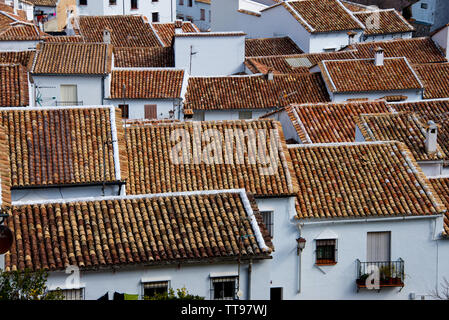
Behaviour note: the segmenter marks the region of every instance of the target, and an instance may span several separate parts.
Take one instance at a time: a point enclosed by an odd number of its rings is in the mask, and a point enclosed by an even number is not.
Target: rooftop
[[[268,80],[265,75],[243,76],[215,77],[193,77],[189,78],[188,86],[185,101],[185,109],[196,110],[216,110],[239,109],[260,109],[273,108],[286,105],[292,103],[323,102],[330,101],[323,81],[319,74],[291,74],[289,75],[274,75],[273,80]]]
[[[246,39],[245,42],[245,56],[247,57],[274,56],[283,55],[300,54],[304,52],[292,41],[290,37],[275,37],[273,38],[268,38]]]
[[[449,63],[434,63],[430,64],[421,64],[412,66],[415,71],[423,84],[424,88],[424,99],[428,99],[449,98]]]
[[[319,63],[321,72],[329,90],[335,93],[354,92],[387,91],[414,89],[421,89],[423,87],[406,58],[385,58],[382,66],[376,66],[373,59],[339,60],[326,60]]]
[[[173,38],[175,34],[175,23],[152,23],[152,26],[156,34],[164,46],[168,47],[171,46]],[[191,33],[201,32],[196,25],[190,22],[182,22],[182,32]]]
[[[13,107],[28,106],[30,102],[29,100],[29,96],[28,75],[26,67],[20,64],[0,64],[0,107]]]
[[[394,142],[323,144],[295,145],[289,146],[290,153],[296,178],[300,181],[296,206],[298,219],[366,218],[374,217],[417,216],[423,216],[440,214],[445,211],[445,207],[435,192],[408,149],[402,142]]]
[[[353,14],[359,21],[365,25],[364,34],[366,36],[379,35],[384,34],[403,33],[412,32],[415,30],[413,26],[408,23],[403,16],[394,9],[388,9],[384,10],[370,11],[361,12],[357,12]],[[377,13],[379,20],[379,25],[372,25],[371,18]]]
[[[14,235],[14,241],[11,249],[5,256],[5,271],[11,271],[29,269],[62,270],[71,264],[84,269],[95,269],[114,266],[167,264],[197,262],[208,262],[218,259],[236,260],[240,254],[243,259],[269,257],[272,245],[253,197],[240,190],[225,190],[207,193],[196,192],[173,194],[147,195],[136,197],[116,197],[78,201],[47,202],[43,203],[16,205],[9,210],[8,224]],[[239,228],[248,235],[239,247]]]
[[[442,201],[446,208],[449,208],[449,177],[430,177],[429,180],[433,187],[436,192]],[[444,219],[444,228],[443,235],[447,237],[448,235],[449,237],[449,212],[447,211],[446,211]]]
[[[173,48],[169,47],[123,47],[119,48],[114,48],[114,67],[128,67],[151,68],[149,67],[158,68],[163,68],[174,67],[174,55]]]

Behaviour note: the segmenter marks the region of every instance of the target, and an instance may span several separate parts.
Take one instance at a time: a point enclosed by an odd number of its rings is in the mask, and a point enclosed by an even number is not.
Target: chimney
[[[17,0],[13,0],[13,4],[14,14],[18,15],[16,14],[18,14],[19,5],[19,1]]]
[[[274,73],[272,68],[269,68],[267,71],[267,80],[272,81],[274,78]]]
[[[380,48],[382,47],[377,47],[375,50],[375,65],[378,66],[383,66],[384,64],[384,49]]]
[[[104,28],[103,35],[103,42],[107,44],[111,44],[111,30],[107,28],[105,30]]]
[[[432,154],[436,152],[438,143],[437,144],[438,128],[434,121],[429,121],[426,133],[425,147],[426,151],[428,154]]]
[[[351,31],[347,33],[349,38],[348,46],[349,44],[349,46],[355,43],[355,37],[357,33],[352,31]]]
[[[182,20],[175,20],[174,25],[175,30],[175,34],[179,34],[183,33],[182,27],[183,23]]]

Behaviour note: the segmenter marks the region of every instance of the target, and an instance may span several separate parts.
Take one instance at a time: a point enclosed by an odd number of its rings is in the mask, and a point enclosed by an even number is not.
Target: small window
[[[335,52],[336,50],[336,48],[324,48],[324,52]]]
[[[159,281],[157,282],[146,282],[142,284],[143,286],[143,296],[144,300],[145,300],[158,294],[163,294],[168,292],[169,286],[169,282],[167,281]]]
[[[193,6],[193,0],[188,0],[188,6],[191,7]]]
[[[116,5],[117,4],[116,0],[109,0],[109,5]]]
[[[276,301],[283,300],[283,288],[281,287],[277,287],[279,288],[270,288],[270,300]]]
[[[122,119],[128,119],[129,117],[129,105],[125,104],[121,104],[123,105],[119,105],[119,106],[120,111],[121,109]]]
[[[421,3],[421,8],[424,9],[428,9],[428,4],[426,3]]]
[[[335,264],[337,263],[336,254],[337,252],[336,239],[328,239],[324,240],[316,240],[316,264],[319,265],[330,265]]]
[[[63,300],[84,300],[84,288],[81,288],[77,289],[67,289],[59,290],[62,292],[63,296]]]
[[[184,0],[179,0],[179,5],[184,5]]]
[[[211,278],[211,300],[233,300],[236,298],[237,286],[237,277],[219,277],[215,278]]]
[[[248,119],[252,119],[252,112],[250,111],[239,111],[239,119],[241,120]]]
[[[79,5],[83,5],[86,6],[87,4],[87,0],[79,0]]]
[[[136,10],[134,9],[138,9],[138,0],[131,0],[131,9]]]
[[[152,22],[159,22],[159,13],[157,12],[153,12],[152,15]]]
[[[157,119],[157,105],[144,105],[144,118],[147,119]]]
[[[274,228],[273,220],[273,211],[262,211],[261,213],[264,225],[265,225],[268,231],[270,236],[273,237],[273,226]]]
[[[200,9],[200,19],[201,21],[205,21],[206,20],[206,16],[205,9]]]

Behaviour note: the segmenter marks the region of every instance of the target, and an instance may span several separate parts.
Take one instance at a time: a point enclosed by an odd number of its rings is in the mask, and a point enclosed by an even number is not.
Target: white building
[[[45,36],[39,28],[39,27],[32,22],[10,13],[4,11],[0,11],[0,18],[1,22],[0,31],[0,50],[3,51],[7,50],[12,51],[25,51],[35,49],[37,45]]]
[[[444,0],[419,0],[418,2],[412,5],[412,19],[416,20],[416,22],[424,24],[431,25],[431,31],[438,29],[447,24],[449,17],[449,3]]]
[[[177,14],[176,18],[186,21],[190,21],[194,23],[199,27],[201,31],[208,31],[210,28],[212,16],[211,13],[211,0],[177,0]]]
[[[143,15],[151,22],[173,22],[176,18],[176,0],[99,0],[77,0],[77,6],[79,15],[101,16],[122,15]]]

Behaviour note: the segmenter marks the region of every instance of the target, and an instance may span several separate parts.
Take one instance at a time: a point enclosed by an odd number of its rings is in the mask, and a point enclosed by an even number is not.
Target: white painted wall
[[[330,97],[332,102],[343,102],[349,99],[363,99],[368,98],[369,100],[373,100],[382,98],[386,96],[391,96],[400,95],[407,96],[407,99],[403,102],[408,102],[423,101],[422,96],[423,90],[422,89],[418,90],[399,90],[371,92],[351,93],[330,93]]]
[[[349,31],[341,31],[343,32],[321,33],[315,33],[310,35],[309,48],[308,52],[312,53],[323,52],[327,49],[334,49],[337,51],[345,47],[349,44],[349,35],[346,33]],[[362,34],[361,30],[357,32],[357,35],[355,35],[354,42],[359,42]]]
[[[368,42],[383,41],[397,39],[401,38],[402,39],[408,39],[412,38],[413,33],[411,32],[408,32],[404,33],[397,33],[387,34],[368,36],[363,36],[362,39],[363,42]]]
[[[239,120],[239,111],[244,111],[244,112],[248,111],[252,112],[252,119],[257,119],[261,116],[273,110],[271,109],[234,109],[230,110],[194,110],[193,120],[203,121],[218,120]]]
[[[54,106],[57,101],[61,101],[61,91],[60,86],[64,84],[68,85],[69,84],[77,85],[78,101],[83,101],[83,105],[103,105],[103,76],[82,76],[72,75],[62,76],[32,75],[34,82],[34,90],[35,92],[39,91],[44,99],[42,106]]]
[[[273,114],[268,117],[269,118],[274,119],[280,122],[282,127],[285,139],[286,140],[293,139],[298,143],[304,143],[306,142],[302,142],[290,118],[286,112],[285,111],[281,111]]]
[[[437,252],[439,241],[434,240],[435,233],[442,232],[442,217],[411,220],[384,220],[373,218],[371,222],[343,223],[323,225],[304,225],[301,236],[307,240],[306,247],[302,253],[302,274],[301,293],[290,297],[294,299],[408,299],[411,292],[417,295],[429,295],[435,287],[438,272],[438,277],[449,276],[449,267],[447,255],[442,249]],[[405,286],[400,292],[398,288],[384,288],[379,292],[361,288],[358,294],[356,290],[356,260],[360,259],[363,263],[367,258],[367,232],[378,232],[380,231],[391,231],[391,258],[394,262],[401,257],[405,263]],[[338,263],[333,266],[319,267],[315,265],[315,238],[327,228],[338,235]],[[445,256],[442,260],[438,260],[438,255]]]
[[[34,50],[39,42],[40,41],[0,41],[0,51],[5,51],[9,50],[20,51]]]
[[[131,268],[121,268],[115,271],[110,270],[96,271],[81,271],[80,282],[85,289],[85,298],[88,300],[96,300],[109,291],[109,299],[113,299],[114,292],[142,295],[142,281],[169,281],[170,285],[175,291],[179,288],[185,287],[190,294],[202,296],[209,301],[211,297],[210,277],[220,273],[224,276],[229,275],[238,275],[238,263],[209,263],[205,260],[203,264],[187,264],[160,266],[150,266]],[[269,298],[269,279],[265,276],[269,271],[270,260],[264,260],[260,261],[253,261],[251,277],[251,299],[265,300]],[[58,287],[62,289],[66,288],[66,280],[68,275],[63,271],[58,272],[51,272],[48,279],[47,285],[50,289],[54,289]],[[241,263],[240,280],[240,287],[243,294],[242,299],[247,299],[248,289],[248,263]]]
[[[449,44],[449,26],[447,26],[442,29],[432,36],[432,40],[439,46],[443,49],[443,52],[445,52],[446,59],[449,59],[449,52],[448,48]]]
[[[159,12],[159,22],[174,22],[176,15],[176,0],[160,0],[156,2],[149,0],[138,0],[138,9],[131,9],[131,0],[117,0],[115,5],[109,5],[109,0],[88,0],[87,6],[79,5],[79,0],[78,0],[77,5],[79,15],[143,15],[147,17],[149,22],[152,22],[152,12]]]
[[[411,7],[412,9],[412,18],[419,22],[429,24],[433,24],[435,20],[435,18],[436,0],[421,0],[416,3]],[[427,5],[427,8],[423,7]]]
[[[212,33],[207,36],[189,33],[189,36],[175,36],[174,46],[175,62],[175,67],[183,69],[192,76],[223,76],[230,75],[244,71],[245,47],[245,35],[236,35],[216,36]]]
[[[107,104],[111,104],[117,107],[122,104],[126,104],[129,105],[129,119],[145,119],[144,105],[150,104],[157,104],[157,111],[158,119],[169,119],[169,110],[175,110],[175,117],[180,113],[176,111],[179,109],[179,103],[175,102],[180,99],[127,99],[123,100],[117,99],[113,99],[109,100],[105,100]]]

